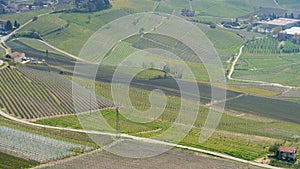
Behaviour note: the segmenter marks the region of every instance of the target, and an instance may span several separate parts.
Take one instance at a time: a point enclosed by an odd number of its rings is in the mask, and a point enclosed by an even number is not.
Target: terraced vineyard
[[[144,37],[139,37],[139,35],[135,35],[125,40],[125,41],[133,44],[131,45],[135,48],[143,50],[146,49],[157,48],[165,50],[171,52],[179,57],[183,60],[189,62],[199,63],[201,62],[199,58],[192,49],[191,49],[183,43],[178,40],[164,35],[149,33],[146,34],[142,36]]]
[[[69,114],[73,114],[77,112],[85,112],[90,110],[90,92],[84,89],[79,88],[83,93],[75,97],[81,101],[79,101],[75,111],[73,103],[72,88],[72,82],[65,78],[57,74],[46,72],[36,71],[24,68],[16,69],[8,69],[0,70],[0,104],[2,109],[3,109],[8,113],[20,118],[31,119],[39,118],[43,117],[64,115]],[[109,107],[113,107],[113,103],[103,98],[97,96],[97,109]]]

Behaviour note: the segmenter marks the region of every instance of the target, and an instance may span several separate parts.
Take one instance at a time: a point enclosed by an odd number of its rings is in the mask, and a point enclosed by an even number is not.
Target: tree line
[[[109,1],[110,0],[75,0],[74,5],[75,3],[75,7],[77,11],[86,12],[93,12],[109,8],[111,7],[111,5]]]

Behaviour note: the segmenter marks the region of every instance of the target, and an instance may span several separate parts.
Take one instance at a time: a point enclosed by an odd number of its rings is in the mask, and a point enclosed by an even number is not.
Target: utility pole
[[[89,96],[90,100],[89,99],[90,103],[90,116],[92,112],[92,95],[91,91],[89,95],[90,97]]]
[[[120,137],[120,130],[119,115],[119,108],[117,105],[116,110],[116,136],[118,140]]]

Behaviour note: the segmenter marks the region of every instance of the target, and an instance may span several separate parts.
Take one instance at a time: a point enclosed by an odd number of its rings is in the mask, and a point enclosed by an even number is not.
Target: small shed
[[[296,160],[297,149],[296,147],[280,146],[278,149],[278,158],[281,159],[295,160],[294,161]]]

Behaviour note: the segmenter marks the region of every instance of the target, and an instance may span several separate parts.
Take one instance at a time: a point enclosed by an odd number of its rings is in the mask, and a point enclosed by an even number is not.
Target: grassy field
[[[30,168],[35,166],[39,164],[36,162],[27,160],[10,155],[2,152],[0,152],[0,168],[4,169],[8,169],[25,168]]]
[[[245,54],[240,58],[233,76],[236,78],[255,80],[270,82],[278,83],[286,85],[290,85],[299,86],[300,84],[300,78],[298,74],[299,70],[299,66],[298,65],[300,56],[298,52],[294,54],[266,54],[268,55],[260,54],[253,55],[251,54]]]
[[[59,33],[61,30],[65,29],[68,25],[67,21],[63,20],[58,17],[62,14],[50,14],[42,17],[35,21],[30,24],[29,24],[24,27],[23,27],[21,31],[35,31],[39,32],[42,37],[52,33]]]
[[[217,29],[208,29],[205,33],[206,35],[212,42],[217,51],[221,56],[222,61],[224,61],[226,60],[233,55],[235,55],[238,50],[240,47],[244,42],[244,40],[239,36],[231,32],[223,30]]]
[[[16,40],[12,42],[17,43],[28,46],[28,48],[32,48],[29,50],[34,50],[38,52],[45,52],[47,49],[51,56],[51,54],[53,54],[62,55],[63,57],[63,54],[51,48],[35,39],[27,38],[19,38]],[[11,46],[15,46],[14,45],[9,42]],[[25,49],[25,48],[26,47],[22,48]],[[28,52],[24,51],[25,52],[27,53]]]
[[[300,6],[299,1],[295,0],[278,0],[279,5],[280,5],[284,8],[288,10],[292,10],[291,11],[295,10],[299,10]]]
[[[41,14],[45,13],[50,12],[50,9],[43,9],[39,10],[35,10],[27,12],[18,13],[10,14],[2,14],[0,15],[0,19],[5,20],[9,20],[13,23],[15,21],[16,21],[21,24],[23,24],[32,19],[33,17],[38,15]]]
[[[159,2],[150,1],[150,0],[145,1],[131,0],[126,1],[122,0],[116,0],[112,2],[112,6],[119,7],[133,8],[135,9],[145,11],[153,11],[153,10],[161,12],[172,13],[173,10],[179,10],[187,8],[190,9],[190,7],[197,12],[195,14],[212,16],[233,17],[237,17],[246,15],[253,12],[261,7],[268,8],[278,8],[275,3],[271,0],[256,1],[254,0],[233,0],[235,1],[229,0],[221,1],[217,0],[213,1],[207,0],[195,0],[191,1],[185,0],[182,1],[178,0],[167,0]]]

